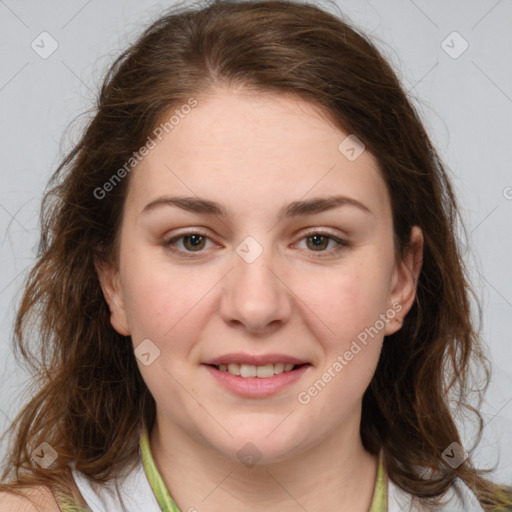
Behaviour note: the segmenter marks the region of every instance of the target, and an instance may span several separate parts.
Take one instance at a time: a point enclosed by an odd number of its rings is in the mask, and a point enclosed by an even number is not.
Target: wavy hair
[[[14,480],[0,486],[0,490],[15,490],[24,486],[40,484],[55,487],[68,477],[69,462],[90,478],[104,483],[135,462],[138,451],[139,428],[143,421],[151,429],[155,415],[155,403],[139,373],[130,339],[115,332],[110,322],[110,313],[101,291],[95,264],[102,261],[116,262],[119,229],[130,173],[112,187],[104,186],[146,142],[165,114],[194,97],[200,100],[216,87],[233,86],[261,94],[289,94],[318,106],[337,127],[358,137],[377,160],[390,194],[397,258],[402,255],[413,226],[420,226],[424,235],[423,265],[417,284],[417,297],[400,330],[385,338],[377,369],[364,395],[360,432],[365,449],[376,455],[382,448],[386,470],[390,480],[428,505],[435,502],[460,478],[469,486],[487,511],[512,504],[509,491],[485,478],[486,471],[475,468],[469,456],[458,468],[449,467],[441,454],[453,441],[463,445],[455,420],[457,411],[468,411],[478,417],[478,443],[482,434],[481,393],[476,407],[469,402],[471,369],[483,369],[485,391],[490,375],[490,364],[471,316],[472,291],[456,235],[461,220],[449,176],[429,138],[416,111],[390,65],[369,38],[343,19],[310,4],[282,0],[226,1],[164,12],[111,66],[103,82],[92,117],[79,140],[53,174],[41,208],[41,242],[39,256],[26,281],[15,324],[15,347],[34,372],[34,393],[10,427],[13,439],[3,476]],[[31,450],[45,440],[59,453],[50,472],[32,462]]]

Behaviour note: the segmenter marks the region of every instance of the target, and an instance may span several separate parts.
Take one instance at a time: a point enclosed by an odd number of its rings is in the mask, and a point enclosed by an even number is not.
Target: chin
[[[233,437],[222,435],[222,439],[209,439],[210,445],[227,458],[241,462],[249,467],[258,464],[272,464],[284,461],[308,447],[312,442],[311,438],[305,438],[294,429],[284,428],[284,424],[278,425],[283,419],[282,417],[277,421],[260,422],[254,419],[241,425],[234,424],[231,428],[226,424],[226,429],[231,433]]]
[[[288,442],[286,445],[279,445],[264,439],[251,440],[247,439],[232,442],[229,447],[227,446],[216,447],[223,456],[235,462],[240,463],[249,468],[256,466],[270,465],[285,461],[293,455],[296,449],[296,445],[290,446]]]

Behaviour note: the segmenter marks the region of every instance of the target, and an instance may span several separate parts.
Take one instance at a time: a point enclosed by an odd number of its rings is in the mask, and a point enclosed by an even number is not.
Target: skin
[[[364,450],[359,433],[362,397],[376,369],[384,336],[397,331],[413,303],[421,261],[423,237],[419,228],[412,229],[411,244],[402,261],[395,261],[390,198],[374,157],[367,150],[351,162],[337,148],[348,134],[329,123],[316,107],[294,97],[218,88],[198,101],[198,105],[132,171],[120,233],[119,260],[116,265],[97,265],[102,288],[111,311],[111,324],[120,334],[131,335],[134,347],[149,338],[161,353],[148,367],[138,361],[140,371],[157,404],[156,424],[150,434],[151,449],[160,473],[180,509],[205,511],[234,510],[249,512],[268,508],[281,511],[368,510],[373,495],[378,458]],[[242,398],[221,387],[201,363],[210,358],[234,352],[254,354],[282,353],[304,359],[312,364],[298,381],[270,397]],[[308,389],[351,345],[352,341],[391,309],[397,313],[327,385],[305,405],[298,402],[297,394]],[[292,202],[339,194],[361,201],[372,213],[347,205],[326,211],[277,221],[278,210]],[[141,214],[146,205],[161,196],[197,196],[221,203],[232,213],[228,217],[190,212],[166,205]],[[188,239],[175,240],[176,254],[163,246],[162,241],[201,229],[208,237],[197,253]],[[254,262],[248,264],[235,250],[247,236],[252,236],[264,250]],[[256,446],[262,458],[250,468],[242,464],[236,454],[248,441]],[[322,238],[320,251],[309,239],[318,228],[349,243],[336,253],[336,241]]]

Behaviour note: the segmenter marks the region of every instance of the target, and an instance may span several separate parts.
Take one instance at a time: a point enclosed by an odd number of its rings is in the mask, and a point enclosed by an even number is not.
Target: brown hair
[[[469,404],[471,367],[484,369],[486,389],[490,373],[480,337],[471,320],[469,282],[455,235],[459,220],[456,200],[446,172],[418,117],[390,66],[367,37],[341,19],[309,4],[276,0],[236,2],[229,0],[199,8],[171,11],[160,17],[111,66],[100,92],[96,111],[83,136],[54,173],[41,210],[42,235],[39,257],[28,278],[15,325],[15,345],[36,373],[36,392],[11,426],[16,434],[3,477],[13,474],[16,484],[1,484],[0,490],[10,490],[25,485],[44,484],[54,486],[65,477],[69,462],[93,480],[106,481],[134,462],[138,449],[139,427],[144,421],[150,429],[154,421],[155,403],[139,373],[130,339],[114,331],[95,268],[95,261],[117,261],[116,241],[129,179],[124,176],[101,200],[97,191],[143,146],[165,113],[220,86],[240,87],[262,94],[273,93],[293,95],[316,105],[341,129],[357,136],[377,159],[390,193],[398,258],[407,244],[412,227],[420,226],[425,238],[423,265],[418,281],[416,300],[399,331],[385,339],[378,367],[363,400],[361,434],[365,449],[376,455],[382,448],[388,477],[407,492],[424,499],[440,497],[460,477],[488,510],[512,501],[472,465],[470,457],[455,469],[446,464],[441,454],[453,441],[463,445],[450,407],[453,399],[460,410],[470,410],[479,418],[479,441],[484,424],[478,408]],[[50,471],[32,463],[30,450],[45,440],[59,453]],[[37,352],[32,351],[27,337],[33,327]]]

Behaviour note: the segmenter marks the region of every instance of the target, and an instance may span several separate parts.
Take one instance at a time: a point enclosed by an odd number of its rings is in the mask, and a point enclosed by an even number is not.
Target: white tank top
[[[92,482],[80,472],[72,468],[72,475],[82,495],[92,512],[162,512],[156,499],[146,475],[141,461],[126,477],[117,479],[118,493],[114,483],[99,485]],[[485,512],[476,497],[462,481],[456,480],[455,484],[444,496],[444,505],[436,509],[439,512]],[[387,493],[388,499],[388,512],[421,512],[425,510],[417,505],[411,505],[411,496],[388,479]],[[457,495],[456,488],[460,490],[460,496]],[[125,505],[121,502],[120,494]]]

